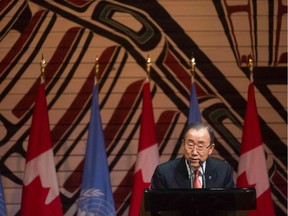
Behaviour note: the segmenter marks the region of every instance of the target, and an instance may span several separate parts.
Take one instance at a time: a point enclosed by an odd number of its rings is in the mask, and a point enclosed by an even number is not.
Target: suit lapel
[[[206,183],[206,188],[210,188],[215,187],[216,183],[217,175],[214,169],[215,169],[213,162],[209,157],[206,161],[205,177]]]
[[[178,166],[176,170],[177,170],[176,177],[175,175],[176,181],[177,183],[179,188],[191,188],[191,182],[189,178],[187,168],[185,163],[185,159],[183,156],[180,161],[179,159],[179,164],[176,166]]]

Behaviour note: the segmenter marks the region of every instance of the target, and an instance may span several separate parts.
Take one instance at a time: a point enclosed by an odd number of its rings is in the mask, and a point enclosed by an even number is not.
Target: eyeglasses
[[[197,152],[203,152],[208,148],[212,146],[212,144],[210,144],[207,146],[202,145],[200,144],[201,145],[196,145],[190,140],[184,140],[185,145],[187,146],[189,150],[194,150],[195,148]]]

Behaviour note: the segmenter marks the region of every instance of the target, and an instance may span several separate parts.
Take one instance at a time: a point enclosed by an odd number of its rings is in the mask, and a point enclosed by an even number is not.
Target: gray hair
[[[192,129],[199,130],[204,128],[207,129],[208,132],[210,137],[210,144],[214,144],[214,142],[215,138],[213,129],[209,124],[201,122],[193,122],[189,124],[188,124],[185,129],[184,132],[184,139],[186,135],[189,130]]]

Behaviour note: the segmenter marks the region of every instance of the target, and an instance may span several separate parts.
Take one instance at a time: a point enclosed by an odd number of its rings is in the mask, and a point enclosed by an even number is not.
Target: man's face
[[[192,129],[190,129],[186,134],[184,140],[182,140],[182,143],[184,151],[184,157],[190,162],[191,166],[192,167],[196,169],[200,166],[199,162],[200,160],[204,162],[213,151],[215,145],[214,144],[210,144],[210,137],[207,128],[203,128],[198,130]]]

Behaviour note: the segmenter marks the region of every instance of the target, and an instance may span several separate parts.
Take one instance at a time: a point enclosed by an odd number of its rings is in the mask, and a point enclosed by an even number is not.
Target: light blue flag
[[[1,175],[0,176],[0,216],[6,216],[6,207],[5,203],[3,190],[2,186],[2,182]]]
[[[112,216],[116,215],[115,207],[112,192],[109,172],[106,153],[106,149],[103,132],[102,126],[102,122],[98,102],[98,84],[95,84],[93,88],[92,105],[89,125],[88,138],[86,149],[84,167],[80,195],[78,203],[78,211],[77,215],[87,215],[108,216]]]
[[[197,95],[196,91],[196,87],[195,82],[192,82],[191,87],[190,105],[188,121],[188,125],[189,124],[193,122],[202,122],[201,115],[198,103]]]

